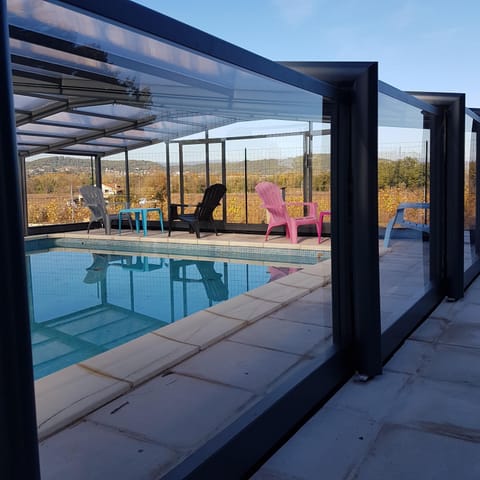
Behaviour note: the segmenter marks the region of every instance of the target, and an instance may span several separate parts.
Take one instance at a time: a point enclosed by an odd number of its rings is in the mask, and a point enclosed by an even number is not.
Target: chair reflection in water
[[[88,284],[97,283],[106,279],[107,269],[111,266],[116,266],[128,270],[145,272],[155,270],[163,267],[164,259],[161,257],[161,264],[149,263],[148,257],[136,256],[135,261],[133,256],[127,255],[106,254],[100,253],[92,253],[93,263],[86,269],[87,273],[83,281]]]
[[[228,299],[228,288],[222,279],[223,275],[215,271],[213,261],[204,261],[185,259],[180,260],[170,259],[169,263],[170,271],[170,277],[172,285],[176,282],[180,282],[185,286],[192,283],[199,283],[203,284],[210,306],[215,302],[220,302]],[[196,266],[200,278],[195,274],[196,272],[187,267]]]

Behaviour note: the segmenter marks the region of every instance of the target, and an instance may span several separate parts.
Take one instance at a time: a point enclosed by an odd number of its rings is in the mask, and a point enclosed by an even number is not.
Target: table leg
[[[144,236],[147,236],[147,211],[148,210],[144,209],[142,211],[142,223],[144,232]]]
[[[163,217],[163,213],[161,209],[158,209],[159,215],[160,224],[162,233],[164,232]]]
[[[139,218],[140,214],[139,212],[135,212],[135,219],[136,233],[139,233],[140,228],[139,227]]]

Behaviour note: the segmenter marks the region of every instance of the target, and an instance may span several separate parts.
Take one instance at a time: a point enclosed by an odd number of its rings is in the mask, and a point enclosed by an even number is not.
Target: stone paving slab
[[[280,302],[268,301],[243,294],[233,298],[226,302],[221,303],[208,308],[206,311],[210,312],[214,314],[234,319],[251,323],[256,321],[261,318],[268,315],[278,309],[283,305]]]
[[[366,415],[341,408],[327,407],[320,410],[312,419],[295,434],[296,442],[289,442],[281,449],[282,455],[276,455],[252,477],[252,480],[298,480],[307,479],[324,480],[345,479],[357,463],[361,462],[368,452],[369,447],[373,442],[381,426]]]
[[[310,287],[292,285],[291,281],[287,284],[283,284],[277,281],[260,286],[247,292],[245,296],[266,301],[277,303],[281,305],[285,305],[305,295],[311,291]],[[318,282],[318,277],[309,276],[309,280],[312,285]],[[299,273],[291,274],[296,277],[301,274]]]
[[[246,321],[237,320],[219,316],[207,311],[201,311],[188,316],[188,322],[177,321],[151,333],[176,341],[198,346],[200,349],[204,349],[237,331],[246,325]]]
[[[244,389],[256,393],[263,392],[301,360],[299,355],[274,350],[225,340],[201,352],[173,368],[173,372]]]
[[[158,377],[88,416],[86,420],[126,432],[132,436],[156,443],[170,449],[187,453],[205,442],[237,417],[242,408],[254,399],[252,393],[233,387],[173,373],[162,377]]]
[[[199,351],[199,347],[178,342],[150,333],[96,356],[81,362],[80,365],[106,376],[129,382],[133,386],[142,383],[166,370],[177,363]]]
[[[410,378],[407,374],[391,372],[389,373],[375,377],[367,382],[358,382],[354,380],[349,381],[346,388],[341,388],[328,403],[328,405],[351,410],[367,416],[373,420],[380,421],[384,418],[391,412],[395,400],[401,391],[406,385]]]
[[[39,439],[42,439],[66,426],[90,412],[94,408],[104,404],[126,392],[130,389],[129,383],[93,372],[76,365],[72,365],[52,375],[43,378],[35,382],[35,386],[38,432]]]
[[[480,319],[479,317],[476,323],[469,323],[465,322],[463,316],[462,317],[461,322],[457,322],[449,327],[439,339],[440,344],[441,343],[452,345],[480,348]]]
[[[128,434],[119,430],[84,421],[63,431],[54,437],[40,444],[41,472],[42,479],[95,480],[113,479],[118,480],[149,480],[156,478],[170,467],[179,457],[178,453],[148,440]]]
[[[431,361],[435,351],[434,347],[432,344],[420,341],[408,340],[404,343],[401,349],[397,351],[384,368],[384,372],[393,372],[409,374],[417,374],[427,363]]]
[[[447,329],[450,323],[450,321],[441,318],[437,318],[432,316],[424,321],[424,323],[414,331],[410,337],[411,340],[414,340],[426,342],[436,342],[440,337]]]
[[[448,435],[467,440],[475,441],[480,443],[480,388],[467,385],[439,381],[418,377],[400,393],[389,416],[389,422],[406,425],[419,429],[424,429],[435,433]]]
[[[270,315],[271,317],[286,320],[294,322],[328,327],[332,327],[332,311],[330,303],[316,303],[305,301],[306,297],[303,298],[293,304],[276,311]]]
[[[401,426],[387,424],[383,426],[373,447],[352,478],[356,480],[375,480],[386,479],[390,480],[425,479],[432,480],[449,479],[478,480],[480,476],[480,459],[478,444],[468,442],[447,436],[441,436]]]
[[[277,350],[288,353],[300,355],[308,355],[311,350],[316,346],[322,343],[331,336],[331,329],[310,324],[311,325],[275,319],[271,317],[266,317],[243,329],[229,338],[230,341],[242,343]]]
[[[429,362],[420,369],[420,376],[454,384],[468,384],[480,387],[480,366],[479,362],[480,354],[480,349],[468,348],[445,345],[437,345],[435,348],[435,353]]]

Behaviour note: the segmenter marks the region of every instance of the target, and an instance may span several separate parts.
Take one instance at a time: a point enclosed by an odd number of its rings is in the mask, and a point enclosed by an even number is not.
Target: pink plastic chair
[[[261,182],[254,187],[263,202],[262,207],[266,209],[270,214],[270,218],[265,237],[266,242],[270,232],[274,227],[286,225],[286,236],[290,239],[291,243],[297,243],[298,237],[297,231],[299,226],[304,225],[312,224],[316,225],[319,244],[320,242],[322,230],[322,223],[323,215],[319,218],[317,203],[311,202],[285,202],[282,197],[281,189],[276,185],[270,182]],[[288,213],[287,206],[308,206],[307,215],[303,217],[291,217]]]

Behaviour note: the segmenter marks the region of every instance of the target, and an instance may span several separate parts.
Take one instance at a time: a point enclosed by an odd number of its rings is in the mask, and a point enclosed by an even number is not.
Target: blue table
[[[163,218],[163,214],[161,208],[141,208],[128,208],[120,210],[118,214],[119,220],[119,234],[121,234],[121,218],[123,214],[134,214],[135,216],[136,232],[139,233],[140,229],[140,219],[142,222],[144,236],[147,236],[147,218],[148,212],[158,212],[159,216],[160,224],[162,232],[164,231]]]

